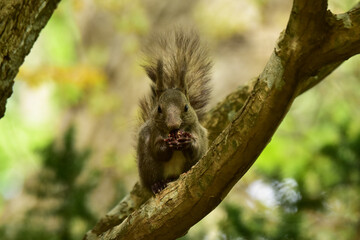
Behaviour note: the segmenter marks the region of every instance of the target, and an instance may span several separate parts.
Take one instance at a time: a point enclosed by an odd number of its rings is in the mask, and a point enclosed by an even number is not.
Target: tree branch
[[[112,225],[108,223],[101,231],[90,231],[83,239],[175,239],[187,232],[189,228],[205,216],[220,203],[237,181],[245,174],[268,143],[296,97],[317,84],[341,64],[345,60],[359,52],[359,5],[347,13],[334,15],[327,11],[327,1],[295,0],[289,22],[263,72],[257,79],[231,94],[221,103],[214,108],[205,122],[210,132],[211,140],[228,124],[227,126],[214,141],[206,155],[187,173],[181,175],[179,180],[172,183],[156,197],[151,198],[146,202],[147,196],[136,204],[137,209],[124,220]],[[114,218],[121,211],[119,207],[108,214]],[[126,200],[119,204],[126,205]]]
[[[14,79],[17,73],[19,68],[23,62],[26,55],[29,53],[41,30],[46,24],[51,16],[57,5],[60,0],[0,0],[0,118],[4,117],[6,101],[12,95],[12,87],[14,83]]]

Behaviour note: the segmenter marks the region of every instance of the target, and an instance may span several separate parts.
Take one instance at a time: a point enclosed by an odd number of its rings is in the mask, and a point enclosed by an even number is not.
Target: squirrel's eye
[[[158,109],[158,113],[162,113],[162,110],[160,106],[159,105],[157,111]]]
[[[184,108],[184,111],[187,112],[189,107],[188,107],[187,103]]]

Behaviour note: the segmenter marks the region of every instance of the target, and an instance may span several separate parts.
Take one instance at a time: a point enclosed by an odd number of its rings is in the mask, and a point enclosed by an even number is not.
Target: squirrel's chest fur
[[[184,155],[181,151],[174,151],[170,160],[164,163],[163,167],[163,171],[164,179],[166,179],[170,177],[176,177],[180,175],[183,172],[186,159]]]

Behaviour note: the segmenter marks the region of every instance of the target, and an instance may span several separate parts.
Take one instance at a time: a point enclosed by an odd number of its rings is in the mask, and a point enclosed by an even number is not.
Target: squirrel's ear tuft
[[[187,62],[185,59],[184,61],[181,65],[180,69],[179,70],[179,84],[180,82],[179,86],[181,90],[186,96],[187,98],[188,96],[188,94],[186,80],[187,66]]]
[[[157,62],[156,73],[156,92],[158,98],[164,90],[163,73],[163,61],[159,59]]]
[[[149,78],[154,82],[156,82],[156,72],[154,68],[150,66],[144,66],[145,71]]]

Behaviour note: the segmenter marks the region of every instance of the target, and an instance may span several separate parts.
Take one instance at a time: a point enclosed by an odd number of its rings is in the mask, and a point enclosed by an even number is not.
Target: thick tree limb
[[[179,180],[171,184],[157,196],[149,199],[139,196],[132,206],[135,210],[126,219],[125,216],[132,211],[128,208],[121,208],[120,204],[126,207],[126,199],[122,202],[108,215],[110,222],[100,222],[95,229],[100,231],[90,231],[84,239],[174,239],[186,233],[188,229],[205,216],[220,203],[234,185],[248,170],[269,141],[287,112],[296,96],[316,85],[344,61],[360,51],[360,9],[359,5],[347,13],[336,15],[327,10],[327,1],[295,0],[289,22],[263,72],[255,81],[231,94],[221,103],[211,111],[206,123],[211,133],[210,139],[223,129],[225,124],[229,123],[225,129],[214,141],[206,155],[187,173],[181,175]],[[111,219],[117,219],[116,223],[111,225]]]
[[[41,30],[46,24],[51,16],[57,5],[60,0],[0,0],[0,118],[4,117],[6,101],[12,95],[12,87],[14,83],[14,79],[17,73],[19,68],[23,62],[26,55],[29,53]]]

